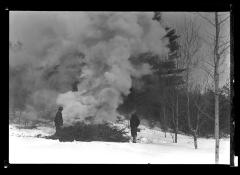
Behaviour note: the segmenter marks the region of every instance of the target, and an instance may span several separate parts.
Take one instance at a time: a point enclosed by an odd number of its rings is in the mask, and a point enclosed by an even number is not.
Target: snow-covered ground
[[[157,129],[150,129],[144,126],[140,126],[141,130],[138,134],[139,143],[127,143],[105,142],[99,142],[95,141],[89,142],[81,142],[77,141],[71,142],[60,142],[57,140],[53,140],[36,137],[42,135],[50,135],[54,133],[54,128],[50,127],[39,127],[36,129],[18,129],[13,125],[9,125],[9,163],[74,163],[78,164],[99,163],[103,164],[107,163],[118,164],[148,164],[146,163],[155,164],[215,164],[215,154],[214,149],[215,143],[214,139],[198,138],[198,149],[194,149],[193,140],[191,137],[179,134],[178,137],[178,143],[173,143],[171,134],[167,132],[167,138],[164,137],[164,133]],[[220,139],[220,164],[230,164],[230,139]]]

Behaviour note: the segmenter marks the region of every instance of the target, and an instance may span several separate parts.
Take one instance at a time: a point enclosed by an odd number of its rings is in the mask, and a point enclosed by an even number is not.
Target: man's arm
[[[59,114],[60,118],[59,116],[60,120],[60,126],[64,125],[63,124],[63,122],[62,113]]]
[[[55,125],[58,121],[58,112],[57,112],[54,119]]]
[[[137,118],[137,126],[139,126],[140,122],[139,118]]]
[[[130,125],[131,129],[133,126],[133,122],[134,124],[133,119],[131,116],[130,121]]]

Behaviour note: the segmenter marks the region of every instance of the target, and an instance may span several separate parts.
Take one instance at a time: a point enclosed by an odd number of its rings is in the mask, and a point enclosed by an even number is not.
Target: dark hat
[[[59,110],[63,110],[63,107],[61,106],[57,109]]]

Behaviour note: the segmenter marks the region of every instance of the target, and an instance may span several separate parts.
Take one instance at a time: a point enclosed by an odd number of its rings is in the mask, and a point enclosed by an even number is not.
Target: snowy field
[[[95,141],[89,142],[81,142],[77,141],[71,142],[60,142],[57,140],[53,140],[36,137],[42,135],[50,135],[54,133],[54,128],[50,127],[39,127],[36,129],[18,129],[13,125],[9,125],[9,163],[45,163],[43,164],[53,163],[96,164],[94,163],[107,164],[109,163],[114,164],[180,164],[214,164],[215,160],[214,149],[215,143],[214,139],[198,138],[198,150],[194,149],[193,140],[191,137],[178,134],[178,143],[173,143],[171,134],[167,132],[167,138],[164,137],[164,133],[156,129],[150,129],[144,126],[140,126],[141,130],[138,134],[139,139],[138,143],[127,143],[105,142],[99,142]],[[220,139],[220,164],[230,164],[230,139]]]

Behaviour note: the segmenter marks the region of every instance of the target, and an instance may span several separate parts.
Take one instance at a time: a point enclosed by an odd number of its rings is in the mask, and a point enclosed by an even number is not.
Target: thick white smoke
[[[85,54],[84,62],[84,66],[80,68],[82,72],[75,76],[79,81],[77,92],[68,91],[57,96],[56,103],[63,106],[63,116],[65,124],[70,124],[77,121],[83,120],[87,117],[93,116],[96,122],[101,122],[105,120],[115,121],[117,115],[116,110],[118,106],[122,103],[122,97],[128,95],[132,86],[132,77],[138,78],[151,73],[151,66],[145,63],[137,66],[130,63],[129,58],[133,55],[150,51],[160,55],[165,55],[168,51],[166,45],[167,43],[161,39],[166,33],[159,23],[152,20],[153,13],[145,12],[57,12],[55,13],[43,13],[30,18],[24,28],[25,41],[27,48],[25,52],[28,52],[27,57],[22,56],[20,61],[15,61],[16,57],[12,56],[10,62],[17,64],[22,64],[24,60],[29,61],[32,57],[32,62],[38,65],[48,66],[62,63],[60,58],[67,53],[76,52],[81,52]]]
[[[129,60],[130,56],[134,54],[142,53],[147,51],[151,51],[158,54],[166,54],[167,50],[164,43],[160,40],[165,34],[164,29],[159,26],[159,23],[152,21],[152,13],[90,13],[86,16],[89,21],[84,23],[87,26],[81,27],[86,30],[80,32],[78,40],[80,46],[83,46],[86,57],[87,64],[83,70],[84,80],[79,85],[79,92],[68,92],[64,94],[60,94],[57,103],[64,106],[63,115],[65,120],[71,122],[79,120],[84,120],[84,118],[91,116],[95,117],[95,122],[100,122],[104,120],[115,120],[117,115],[116,110],[118,106],[122,103],[122,96],[130,93],[129,91],[132,86],[132,77],[139,77],[151,73],[151,68],[147,63],[137,67],[131,64]],[[91,101],[88,103],[83,103],[87,101]],[[87,90],[87,94],[83,92]]]

